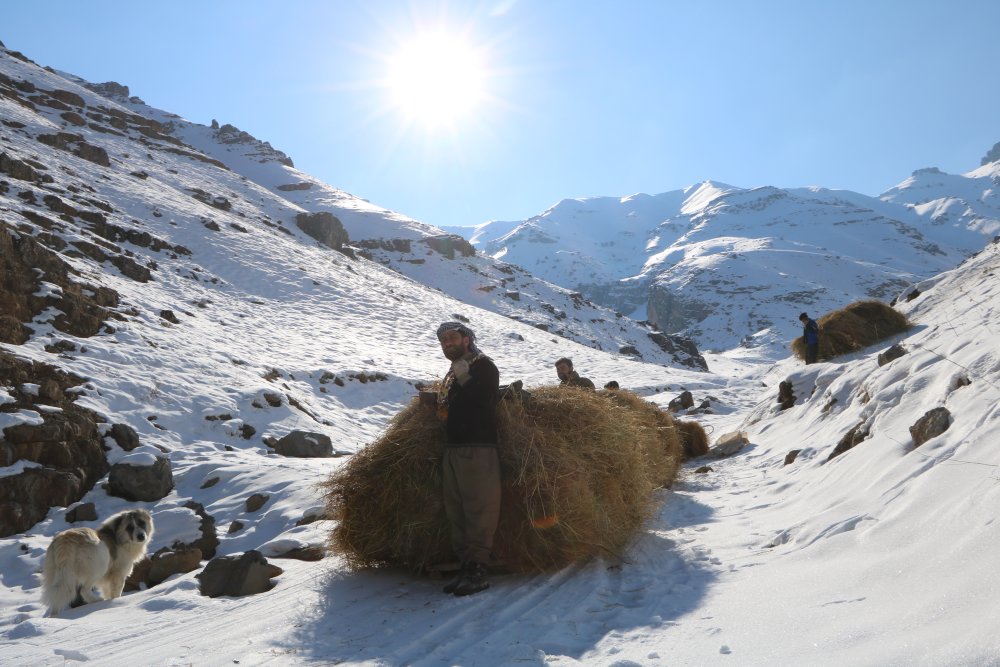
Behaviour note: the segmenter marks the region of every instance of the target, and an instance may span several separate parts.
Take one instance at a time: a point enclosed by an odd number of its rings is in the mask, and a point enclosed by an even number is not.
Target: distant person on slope
[[[475,333],[460,322],[444,322],[436,332],[444,356],[451,361],[450,369],[443,378],[438,397],[438,414],[446,423],[446,437],[443,458],[443,500],[450,528],[451,547],[462,563],[460,573],[443,588],[444,592],[460,596],[473,594],[490,587],[486,575],[500,512],[501,486],[496,413],[499,394],[499,374],[496,365],[475,346]]]
[[[807,365],[817,362],[819,339],[819,329],[816,321],[810,318],[806,312],[800,314],[799,319],[803,326],[803,339],[805,346],[805,362]]]
[[[560,384],[564,386],[573,386],[595,390],[595,385],[591,380],[585,377],[581,377],[577,372],[573,370],[573,363],[571,359],[563,357],[555,362],[556,373],[560,380]]]

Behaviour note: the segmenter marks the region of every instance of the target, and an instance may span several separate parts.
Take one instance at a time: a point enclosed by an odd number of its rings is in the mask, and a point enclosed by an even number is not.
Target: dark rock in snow
[[[108,494],[129,500],[149,502],[162,499],[173,489],[174,485],[170,463],[167,458],[155,456],[152,464],[148,465],[130,463],[126,461],[117,463],[111,467],[108,485]]]
[[[308,458],[318,457],[325,458],[334,456],[331,438],[324,434],[299,430],[294,430],[280,439],[275,445],[275,451],[282,456]]]
[[[914,447],[918,447],[933,438],[946,432],[950,426],[951,416],[947,408],[939,407],[931,410],[926,413],[913,425],[909,429],[911,435],[914,441]]]
[[[239,555],[219,557],[211,560],[198,576],[201,594],[208,597],[232,596],[237,597],[266,592],[275,586],[270,580],[283,572],[279,567],[269,564],[259,551],[252,550]]]

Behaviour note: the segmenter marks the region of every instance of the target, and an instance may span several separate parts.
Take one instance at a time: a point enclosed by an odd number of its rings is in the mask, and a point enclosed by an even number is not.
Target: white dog
[[[47,550],[43,568],[43,601],[48,607],[48,615],[55,616],[68,606],[75,607],[88,603],[119,597],[135,563],[144,557],[153,532],[153,523],[150,513],[143,509],[119,512],[106,520],[98,530],[87,528],[73,528],[57,533]]]

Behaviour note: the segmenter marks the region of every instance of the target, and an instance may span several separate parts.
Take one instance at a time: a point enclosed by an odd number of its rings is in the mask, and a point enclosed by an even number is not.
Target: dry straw
[[[697,421],[675,420],[679,433],[684,457],[684,461],[706,455],[709,451],[708,436],[703,427]]]
[[[860,350],[911,328],[911,324],[904,315],[883,302],[872,300],[854,302],[842,309],[827,314],[816,320],[820,330],[819,338],[818,359],[822,360],[831,359],[837,356]],[[805,359],[805,345],[801,336],[793,340],[791,348],[794,355],[800,359]]]
[[[503,500],[493,551],[508,570],[520,572],[553,570],[597,554],[620,555],[653,509],[654,489],[672,483],[681,457],[680,439],[669,414],[628,392],[598,392],[566,387],[541,387],[529,395],[502,399],[498,407],[499,451],[503,473]],[[325,483],[329,514],[338,521],[331,534],[332,547],[353,567],[393,565],[422,571],[452,559],[441,495],[442,426],[415,398],[391,423],[382,437],[364,448]]]

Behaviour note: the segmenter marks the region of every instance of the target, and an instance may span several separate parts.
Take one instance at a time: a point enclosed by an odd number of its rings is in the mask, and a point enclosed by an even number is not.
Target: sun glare
[[[422,35],[406,44],[389,60],[387,83],[392,105],[400,111],[408,121],[418,123],[428,128],[453,126],[480,107],[485,97],[484,87],[486,75],[481,53],[474,47],[457,36],[440,33]]]

